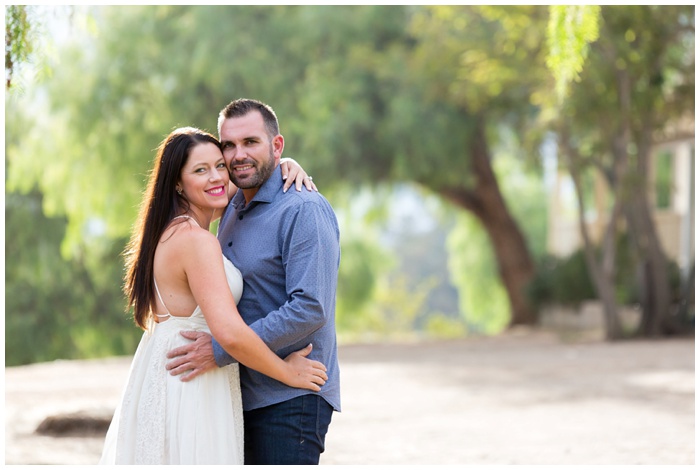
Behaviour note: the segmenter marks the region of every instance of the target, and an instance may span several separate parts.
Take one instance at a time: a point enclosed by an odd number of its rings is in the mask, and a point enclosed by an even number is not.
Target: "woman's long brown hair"
[[[165,229],[174,217],[187,211],[189,207],[187,200],[176,192],[176,186],[180,179],[181,170],[186,163],[192,148],[202,143],[212,143],[220,148],[219,141],[210,133],[191,127],[184,127],[172,131],[160,144],[141,204],[138,218],[125,252],[126,269],[124,291],[128,300],[127,309],[133,307],[134,322],[142,329],[147,329],[151,313],[156,306],[154,283],[154,256],[159,241]]]

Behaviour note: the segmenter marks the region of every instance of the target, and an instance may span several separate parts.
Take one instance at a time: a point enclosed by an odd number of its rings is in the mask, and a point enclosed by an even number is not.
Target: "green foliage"
[[[537,308],[547,305],[568,305],[578,306],[581,302],[595,298],[596,294],[588,273],[583,250],[578,250],[570,256],[562,259],[552,256],[546,256],[538,262],[537,273],[528,288],[528,296]]]
[[[426,298],[432,285],[428,280],[417,287],[408,282],[405,276],[398,274],[379,278],[377,283],[372,301],[367,303],[363,309],[354,312],[351,322],[345,322],[345,328],[339,329],[339,337],[341,342],[373,342],[377,341],[413,339],[418,335],[414,326],[417,318],[423,312]]]
[[[470,333],[466,323],[463,319],[440,313],[436,313],[431,315],[425,325],[425,330],[428,335],[435,338],[448,339],[452,339],[465,337]]]
[[[557,257],[550,255],[543,256],[538,263],[537,274],[528,287],[528,295],[531,300],[538,308],[546,305],[579,306],[581,302],[596,298],[596,293],[586,265],[584,250],[580,249],[565,257]],[[636,305],[643,301],[643,294],[639,289],[638,279],[640,275],[635,252],[628,234],[624,234],[617,238],[616,247],[617,258],[615,264],[616,270],[614,283],[616,300],[619,305]],[[679,269],[676,263],[669,261],[667,267],[672,288],[674,302],[678,302],[680,298],[681,278]]]
[[[457,222],[448,239],[448,249],[451,255],[448,264],[453,281],[459,292],[459,299],[460,311],[466,320],[470,330],[484,334],[493,334],[501,332],[507,325],[509,320],[509,305],[506,292],[498,280],[498,275],[492,252],[489,248],[489,241],[484,231],[472,216],[465,214],[457,217]]]
[[[674,191],[673,184],[673,158],[671,152],[659,152],[654,159],[654,165],[655,185],[654,189],[655,201],[654,207],[662,209],[669,209],[671,206],[671,198]]]
[[[408,45],[404,29],[407,11],[404,7],[362,6],[357,7],[306,8],[299,11],[299,20],[306,22],[312,20],[313,28],[309,28],[303,57],[296,58],[306,66],[304,79],[298,83],[297,96],[298,115],[289,128],[304,155],[314,155],[314,171],[336,180],[364,183],[368,181],[385,181],[393,176],[402,163],[395,157],[404,140],[395,140],[391,127],[395,117],[402,120],[411,115],[394,116],[392,106],[399,102],[404,103],[408,100],[400,92],[397,83],[405,72],[404,54]]]
[[[53,75],[52,60],[56,55],[54,35],[60,36],[69,18],[73,18],[76,6],[72,5],[51,6],[47,5],[5,5],[6,33],[5,63],[6,77],[6,91],[10,94],[22,94],[31,90],[36,83]]]
[[[88,358],[103,355],[132,354],[140,333],[124,310],[125,303],[121,290],[122,265],[120,253],[125,243],[124,239],[107,239],[95,235],[84,238],[93,248],[89,255],[84,251],[75,252],[71,260],[61,256],[60,247],[65,237],[67,222],[64,216],[47,217],[42,193],[25,182],[22,192],[6,191],[5,200],[5,355],[6,365],[17,365],[63,358]],[[15,94],[7,96],[6,112],[13,117],[6,122],[6,155],[35,171],[56,155],[46,154],[39,156],[21,152],[27,137],[24,131],[33,128],[37,121],[21,110],[33,109],[22,107],[23,96]]]
[[[28,5],[5,5],[6,36],[5,60],[6,82],[6,89],[10,88],[15,70],[24,62],[26,62],[33,51],[34,44],[32,40],[32,25],[28,18]]]
[[[543,33],[541,25],[546,21],[547,9],[537,6],[433,6],[420,9],[413,16],[410,30],[417,44],[414,55],[409,60],[411,72],[416,73],[424,80],[430,101],[454,102],[461,108],[473,113],[480,113],[488,111],[489,115],[507,116],[517,110],[527,110],[531,103],[532,85],[548,79],[536,65],[543,59]]]
[[[389,264],[390,256],[368,239],[351,239],[342,243],[342,260],[338,277],[337,310],[337,325],[340,330],[350,330],[363,328],[362,315],[358,314],[366,309],[373,301],[378,277],[386,270]]]
[[[6,193],[5,225],[6,235],[5,293],[5,361],[8,366],[25,364],[62,358],[84,358],[133,353],[140,332],[124,311],[125,302],[121,293],[121,266],[115,263],[122,245],[118,242],[111,244],[104,256],[92,261],[100,265],[100,278],[92,276],[81,259],[65,260],[60,256],[59,247],[65,232],[66,221],[63,217],[47,218],[42,214],[40,193],[31,192],[26,195]]]
[[[694,113],[694,49],[689,43],[694,37],[694,6],[604,6],[601,11],[600,37],[591,47],[586,66],[581,73],[579,82],[573,86],[554,123],[560,127],[567,125],[571,142],[580,152],[583,166],[593,165],[604,169],[605,174],[610,175],[613,164],[613,144],[623,130],[629,128],[631,143],[627,150],[632,169],[640,156],[638,150],[647,145],[650,132],[661,132],[669,123]],[[647,191],[638,181],[629,180],[628,198],[638,198],[640,191]],[[630,178],[639,178],[639,172],[634,171]]]
[[[567,89],[571,82],[578,80],[589,52],[589,44],[598,39],[599,31],[600,6],[588,5],[551,5],[550,10],[550,16],[548,28],[547,41],[550,50],[546,62],[556,79],[556,92],[560,101],[564,99]]]
[[[440,206],[436,207],[437,198],[408,186],[401,185],[396,187],[381,186],[373,189],[349,190],[332,189],[328,195],[338,214],[341,228],[341,264],[339,278],[336,320],[341,341],[377,341],[391,339],[413,339],[419,337],[454,337],[466,334],[466,322],[458,315],[454,289],[449,283],[444,246],[444,237],[447,224],[437,222]],[[448,221],[454,216],[450,214],[443,218]],[[428,214],[428,207],[434,211]]]

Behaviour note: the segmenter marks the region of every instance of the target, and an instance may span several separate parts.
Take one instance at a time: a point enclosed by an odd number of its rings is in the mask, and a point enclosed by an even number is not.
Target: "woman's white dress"
[[[155,325],[143,335],[132,362],[126,386],[107,433],[100,464],[243,464],[243,417],[238,364],[234,364],[205,373],[189,382],[181,382],[179,376],[171,376],[165,367],[169,350],[189,342],[179,334],[184,330],[210,331],[198,306],[190,317],[172,317]],[[243,287],[241,274],[225,256],[224,265],[229,286],[237,303],[240,299]]]

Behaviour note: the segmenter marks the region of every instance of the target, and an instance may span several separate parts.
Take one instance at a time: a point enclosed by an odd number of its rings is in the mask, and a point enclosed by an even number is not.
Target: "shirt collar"
[[[281,173],[281,166],[278,164],[268,179],[263,184],[248,205],[249,207],[254,203],[271,203],[274,199],[275,195],[280,191],[284,184]],[[237,210],[243,209],[246,203],[243,191],[239,190],[234,196],[233,201],[234,205]]]

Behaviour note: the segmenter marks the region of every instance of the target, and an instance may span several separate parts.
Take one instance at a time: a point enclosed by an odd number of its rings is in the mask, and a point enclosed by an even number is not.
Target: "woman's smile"
[[[221,185],[223,186],[218,186],[204,191],[213,196],[224,196],[226,195],[225,186]]]

